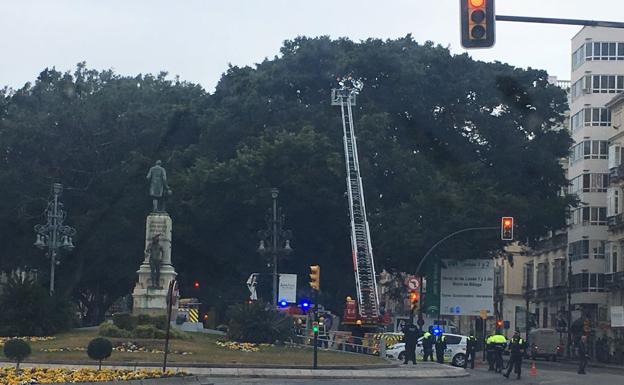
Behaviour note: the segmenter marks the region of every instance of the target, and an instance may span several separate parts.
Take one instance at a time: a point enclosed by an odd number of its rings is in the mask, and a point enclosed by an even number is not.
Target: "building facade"
[[[624,202],[622,202],[624,191],[624,93],[620,93],[611,100],[606,106],[610,110],[611,124],[616,133],[609,140],[609,168],[610,184],[608,190],[608,208],[607,212],[609,229],[605,265],[605,284],[608,291],[607,298],[609,324],[610,330],[609,336],[618,340],[624,345],[624,234]]]
[[[611,113],[606,105],[618,93],[624,91],[624,30],[598,27],[585,27],[572,38],[572,68],[570,96],[570,132],[574,142],[571,148],[568,167],[569,191],[578,196],[580,203],[571,213],[567,238],[569,259],[571,266],[571,297],[573,321],[581,318],[586,326],[594,330],[608,322],[608,309],[605,260],[608,237],[608,225],[607,190],[609,185],[608,142],[616,133],[611,121]]]

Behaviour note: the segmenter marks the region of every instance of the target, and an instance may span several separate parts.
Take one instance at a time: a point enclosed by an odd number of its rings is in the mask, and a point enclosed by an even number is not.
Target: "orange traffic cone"
[[[534,361],[533,360],[530,372],[530,376],[534,377],[537,376],[537,371],[536,366]]]

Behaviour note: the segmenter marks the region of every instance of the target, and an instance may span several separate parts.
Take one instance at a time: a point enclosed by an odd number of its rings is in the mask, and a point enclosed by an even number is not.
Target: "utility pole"
[[[70,251],[74,249],[73,238],[76,234],[76,230],[72,227],[63,224],[67,214],[63,209],[63,204],[59,201],[64,187],[58,183],[52,183],[52,197],[48,202],[46,210],[46,224],[35,225],[34,229],[36,236],[35,246],[41,249],[47,249],[46,255],[50,260],[50,285],[49,290],[51,297],[55,289],[55,268],[60,262],[58,259],[59,251],[64,250]]]

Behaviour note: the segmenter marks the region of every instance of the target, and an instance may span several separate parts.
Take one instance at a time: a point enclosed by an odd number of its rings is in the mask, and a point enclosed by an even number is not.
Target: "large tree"
[[[0,183],[6,187],[5,199],[0,202],[2,255],[1,268],[19,265],[44,266],[41,256],[31,247],[32,225],[38,222],[50,182],[58,181],[69,187],[65,199],[73,224],[79,229],[78,248],[62,262],[62,287],[92,305],[95,321],[112,300],[130,291],[142,252],[143,219],[150,205],[145,198],[144,173],[156,157],[164,159],[175,192],[169,210],[174,220],[173,260],[184,286],[200,279],[204,304],[222,307],[245,296],[244,280],[251,272],[267,272],[266,261],[256,253],[257,231],[265,226],[264,215],[270,204],[270,187],[280,187],[280,202],[287,214],[286,227],[292,229],[294,254],[282,263],[283,271],[305,273],[308,263],[321,263],[324,301],[337,309],[345,295],[354,294],[340,111],[330,105],[329,94],[338,77],[349,74],[363,79],[365,87],[354,110],[359,153],[377,267],[411,272],[431,244],[451,232],[470,226],[496,226],[501,215],[516,216],[518,239],[530,242],[551,229],[563,228],[570,199],[560,193],[567,183],[559,160],[566,156],[571,137],[561,127],[567,106],[565,92],[548,82],[545,71],[516,68],[507,64],[478,62],[431,43],[420,45],[409,36],[395,40],[372,39],[358,43],[346,39],[300,38],[285,42],[279,56],[252,67],[229,67],[212,95],[193,84],[166,80],[165,75],[122,77],[109,71],[97,72],[79,65],[74,75],[46,69],[34,83],[0,97]],[[502,249],[496,231],[470,234],[445,244],[434,257],[487,257]]]

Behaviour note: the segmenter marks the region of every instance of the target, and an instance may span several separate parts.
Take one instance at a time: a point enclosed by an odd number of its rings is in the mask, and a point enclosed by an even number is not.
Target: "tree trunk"
[[[20,360],[17,360],[16,365],[16,373],[20,371],[19,370]]]
[[[99,360],[99,366],[98,370],[101,371],[101,368],[102,360]]]

